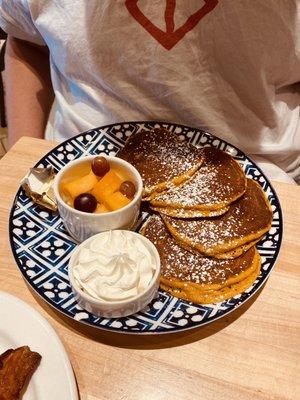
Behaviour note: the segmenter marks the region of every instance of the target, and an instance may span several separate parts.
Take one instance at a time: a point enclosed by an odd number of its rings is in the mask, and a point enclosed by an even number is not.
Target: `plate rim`
[[[174,334],[199,328],[198,329],[230,314],[248,302],[257,292],[263,288],[278,261],[278,257],[281,249],[284,231],[283,226],[283,215],[281,206],[278,195],[269,179],[258,165],[241,149],[203,128],[191,126],[163,120],[136,120],[128,121],[118,122],[93,128],[79,133],[59,143],[37,161],[33,168],[37,166],[54,151],[68,142],[84,135],[97,131],[110,128],[114,126],[132,124],[157,124],[161,125],[165,124],[197,131],[204,133],[234,149],[251,162],[253,166],[257,169],[267,182],[275,198],[278,205],[279,227],[279,237],[278,244],[273,257],[273,264],[265,277],[260,280],[252,290],[252,293],[243,301],[237,304],[231,309],[222,313],[221,315],[216,315],[203,322],[196,323],[192,326],[169,329],[165,328],[160,331],[151,330],[145,331],[130,331],[122,330],[109,326],[96,325],[88,321],[82,320],[76,320],[71,316],[67,310],[62,310],[44,298],[36,289],[31,280],[27,280],[27,277],[21,268],[15,248],[13,245],[12,224],[14,211],[18,197],[22,189],[20,186],[17,191],[12,204],[10,211],[8,226],[10,247],[19,270],[25,280],[39,297],[55,310],[74,321],[94,328],[98,330],[103,330],[120,334],[133,335],[155,335]]]
[[[77,385],[73,368],[71,363],[67,352],[60,338],[55,330],[47,319],[42,315],[33,307],[27,303],[22,299],[8,292],[1,290],[0,293],[0,302],[3,298],[4,302],[8,301],[9,302],[21,310],[26,310],[27,315],[31,315],[42,327],[49,336],[54,340],[58,350],[63,359],[64,368],[68,382],[69,391],[69,395],[71,395],[70,400],[79,400]]]

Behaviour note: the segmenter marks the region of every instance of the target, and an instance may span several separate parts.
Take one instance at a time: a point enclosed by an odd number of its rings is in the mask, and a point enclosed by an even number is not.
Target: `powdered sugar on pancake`
[[[187,142],[179,140],[175,134],[164,129],[155,129],[152,131],[141,131],[130,136],[125,145],[118,155],[135,166],[141,175],[147,189],[164,182],[169,182],[173,179],[188,173],[190,170],[197,169],[202,164],[203,160],[202,151],[193,146]]]
[[[272,220],[272,213],[261,189],[254,181],[248,179],[247,189],[244,196],[231,205],[229,211],[221,216],[209,219],[204,218],[187,220],[174,218],[164,215],[163,219],[178,236],[185,242],[193,246],[199,245],[208,250],[214,249],[223,244],[229,244],[234,240],[239,241],[249,237],[249,240],[253,240],[260,236],[262,231],[266,230],[269,226]]]
[[[219,186],[216,190],[212,191],[210,183],[217,179],[217,172],[213,171],[209,172],[207,168],[202,167],[190,180],[179,187],[173,186],[165,193],[155,198],[155,200],[168,204],[177,204],[183,207],[192,207],[201,204],[218,204],[224,196],[224,190],[225,189]],[[225,187],[226,192],[234,192],[230,187]]]
[[[251,266],[254,255],[254,249],[251,249],[238,259],[230,260],[222,260],[203,256],[198,253],[193,253],[179,246],[169,233],[166,228],[163,222],[159,216],[152,216],[148,222],[143,232],[145,236],[155,244],[159,252],[161,260],[162,276],[168,279],[178,279],[187,282],[191,282],[204,285],[209,284],[224,284],[231,276],[236,276]]]
[[[227,205],[244,193],[246,180],[242,171],[238,164],[226,153],[212,147],[206,147],[204,150],[205,161],[201,167],[194,175],[191,179],[179,186],[173,186],[166,192],[157,196],[152,200],[152,204],[185,208],[195,208],[198,206],[210,206]]]

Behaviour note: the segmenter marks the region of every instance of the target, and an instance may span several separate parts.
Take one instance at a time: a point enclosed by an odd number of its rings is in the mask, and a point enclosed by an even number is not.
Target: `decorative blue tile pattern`
[[[213,321],[229,313],[245,302],[263,285],[274,266],[280,247],[282,236],[282,218],[280,206],[277,196],[267,179],[259,168],[237,148],[202,130],[181,125],[155,121],[151,122],[131,122],[116,124],[88,131],[77,136],[59,145],[38,162],[36,166],[46,166],[50,164],[58,171],[71,160],[93,154],[102,154],[115,155],[123,146],[126,140],[131,134],[144,128],[164,127],[197,146],[214,146],[231,154],[240,164],[248,177],[256,180],[264,190],[271,203],[273,214],[272,228],[259,243],[257,247],[262,258],[262,266],[260,275],[252,287],[242,294],[221,303],[208,305],[198,305],[175,298],[162,290],[147,308],[136,314],[127,318],[111,319],[100,318],[88,313],[79,306],[74,299],[68,279],[68,263],[70,255],[76,244],[66,231],[58,214],[46,211],[31,202],[22,189],[18,190],[10,218],[10,242],[18,266],[25,279],[43,299],[59,311],[76,320],[103,329],[119,332],[142,334],[149,333],[175,332],[201,326]],[[140,218],[140,226],[149,214],[143,211]]]

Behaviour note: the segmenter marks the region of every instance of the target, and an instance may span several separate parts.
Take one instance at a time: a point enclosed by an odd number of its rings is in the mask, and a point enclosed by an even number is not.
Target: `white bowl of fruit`
[[[72,237],[79,242],[82,242],[91,236],[97,233],[109,230],[118,229],[132,229],[138,218],[142,195],[143,185],[141,177],[137,170],[129,163],[117,157],[105,156],[88,156],[70,162],[56,175],[53,188],[57,202],[59,212],[65,227]]]

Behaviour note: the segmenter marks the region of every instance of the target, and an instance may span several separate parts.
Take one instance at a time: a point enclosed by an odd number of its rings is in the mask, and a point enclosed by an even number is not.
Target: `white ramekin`
[[[84,309],[97,316],[111,318],[115,318],[124,317],[135,313],[145,308],[153,299],[158,291],[160,278],[160,258],[157,250],[153,243],[148,239],[140,234],[132,231],[123,231],[123,234],[137,236],[142,240],[144,244],[152,254],[156,264],[156,268],[150,284],[145,291],[130,299],[119,301],[110,301],[110,302],[97,299],[82,290],[77,283],[74,277],[73,270],[74,265],[76,265],[80,250],[85,247],[89,246],[90,242],[104,233],[100,233],[91,237],[76,247],[71,256],[69,261],[68,272],[70,284],[74,295],[79,305]]]
[[[131,202],[124,207],[118,210],[99,214],[82,212],[75,209],[68,205],[63,199],[60,194],[59,187],[61,182],[65,175],[69,173],[72,168],[77,167],[81,164],[89,164],[96,156],[87,156],[70,162],[62,168],[55,178],[53,187],[60,215],[66,229],[74,239],[80,243],[95,234],[104,231],[118,229],[131,229],[135,224],[138,218],[142,195],[143,187],[142,179],[138,171],[129,163],[117,157],[105,156],[112,167],[116,167],[123,168],[127,172],[137,189],[134,197]]]

